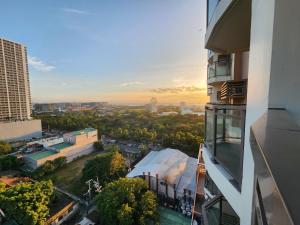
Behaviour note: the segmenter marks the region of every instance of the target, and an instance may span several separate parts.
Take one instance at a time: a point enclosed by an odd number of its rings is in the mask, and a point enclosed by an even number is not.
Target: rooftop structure
[[[32,182],[32,180],[28,177],[17,177],[4,176],[0,177],[0,183],[3,183],[7,186],[5,187],[10,187],[14,186],[19,183],[22,182]]]
[[[74,131],[69,133],[66,133],[70,135],[76,136],[80,135],[84,133],[84,134],[88,134],[89,132],[96,131],[96,129],[92,128],[86,128],[78,131]]]
[[[166,208],[162,207],[158,207],[159,217],[159,224],[162,225],[190,225],[191,223],[190,219],[180,213],[181,212],[176,211]]]
[[[26,156],[32,159],[33,160],[37,160],[37,161],[41,159],[46,158],[52,155],[57,154],[56,152],[47,150],[44,150],[39,152]]]
[[[35,169],[40,166],[44,164],[46,161],[50,160],[50,161],[60,157],[66,157],[68,163],[69,162],[78,157],[84,155],[91,153],[94,150],[93,143],[98,140],[97,130],[93,128],[87,128],[85,129],[64,134],[62,138],[42,140],[38,142],[43,144],[44,148],[43,150],[24,156],[24,159],[26,163],[30,168]]]
[[[134,168],[126,177],[144,177],[150,183],[150,188],[157,192],[157,193],[173,199],[181,199],[186,195],[193,196],[195,192],[196,184],[196,175],[197,159],[190,157],[178,150],[174,149],[167,148],[159,151],[152,151],[143,158],[140,162],[136,164]],[[166,190],[166,185],[168,187]]]

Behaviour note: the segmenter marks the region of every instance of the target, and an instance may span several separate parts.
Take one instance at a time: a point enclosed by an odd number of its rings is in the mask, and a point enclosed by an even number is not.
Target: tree
[[[4,189],[0,189],[0,207],[4,210],[6,215],[8,219],[12,219],[16,220],[19,224],[28,225],[43,225],[49,213],[49,209],[48,207],[51,197],[53,193],[53,185],[51,181],[40,181],[42,182],[30,183],[28,182],[20,183],[13,187]]]
[[[10,144],[4,141],[1,141],[0,139],[0,155],[2,155],[9,154],[12,150],[12,148]]]
[[[0,171],[8,170],[12,169],[16,169],[21,165],[20,161],[17,157],[9,155],[5,156],[0,156]]]
[[[95,149],[98,151],[103,151],[104,149],[103,144],[99,141],[95,141],[97,142],[93,142],[95,143],[93,144]]]
[[[93,112],[71,112],[58,115],[55,117],[49,115],[38,115],[38,118],[42,119],[43,127],[47,128],[48,125],[53,128],[65,131],[66,130],[74,130],[83,128],[86,126],[96,127],[98,130],[98,134],[104,135],[119,140],[135,141],[139,143],[152,144],[156,144],[168,147],[176,148],[191,156],[197,157],[200,142],[203,142],[204,130],[204,116],[188,115],[175,115],[161,116],[153,115],[141,109],[130,107],[126,109],[117,109],[113,113],[113,115],[107,115],[99,117],[97,113]],[[164,110],[179,110],[175,107],[164,107]],[[111,150],[108,146],[107,150]]]
[[[61,168],[65,166],[67,164],[67,160],[66,157],[61,157],[54,159],[53,163],[55,167],[55,169]]]
[[[96,202],[101,215],[102,224],[107,225],[113,224],[118,225],[143,225],[147,224],[147,221],[157,221],[157,203],[155,194],[147,189],[147,185],[145,181],[139,178],[119,178],[121,179],[112,182],[108,184],[103,188],[102,192],[97,195]]]
[[[33,177],[38,179],[39,178],[44,177],[42,176],[47,175],[52,173],[56,170],[65,166],[67,162],[66,157],[59,157],[51,161],[49,160],[47,161],[42,165],[36,169],[33,173]]]
[[[82,179],[81,177],[82,182],[85,182],[90,179],[95,179],[95,177],[98,177],[100,184],[103,185],[108,182],[118,178],[125,175],[127,170],[124,157],[117,151],[113,152],[111,152],[103,154],[97,156],[93,159],[88,161],[82,171]]]
[[[141,144],[139,145],[139,149],[141,152],[142,156],[145,156],[149,150],[148,146],[145,144]]]
[[[119,145],[115,144],[110,144],[105,146],[105,151],[112,152],[120,152],[120,148]]]
[[[110,168],[110,177],[113,179],[115,179],[126,175],[127,170],[125,160],[123,156],[117,151],[115,152],[114,152],[111,159]]]

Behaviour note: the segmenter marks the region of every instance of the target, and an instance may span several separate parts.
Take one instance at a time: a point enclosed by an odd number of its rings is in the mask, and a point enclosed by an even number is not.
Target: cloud
[[[28,64],[32,66],[35,69],[39,71],[45,72],[49,72],[53,70],[54,68],[55,70],[55,66],[51,65],[49,65],[40,60],[39,58],[35,57],[28,56]]]
[[[194,86],[182,86],[180,87],[163,88],[161,88],[151,89],[150,92],[161,94],[169,93],[174,94],[183,93],[188,92],[186,93],[199,92],[205,92],[206,90],[206,88],[201,88]]]
[[[90,12],[77,9],[71,8],[62,8],[63,11],[67,13],[81,15],[88,15],[92,14]]]
[[[133,86],[142,85],[145,83],[138,81],[131,81],[133,82],[128,82],[122,83],[118,86],[124,87]]]

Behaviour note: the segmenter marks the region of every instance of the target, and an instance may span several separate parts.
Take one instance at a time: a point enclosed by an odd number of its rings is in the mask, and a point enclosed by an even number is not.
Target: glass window
[[[207,147],[211,152],[213,156],[213,152],[214,134],[214,112],[212,110],[208,110],[207,108],[206,113],[206,121],[205,126],[206,124],[206,129],[205,142]]]

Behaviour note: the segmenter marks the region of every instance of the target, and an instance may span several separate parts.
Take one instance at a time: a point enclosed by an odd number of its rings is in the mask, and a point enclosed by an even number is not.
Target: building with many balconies
[[[207,26],[205,38],[205,46],[208,50],[207,84],[210,101],[206,106],[205,125],[205,144],[200,148],[199,161],[199,166],[205,164],[206,176],[198,176],[197,183],[198,188],[204,190],[205,200],[204,204],[202,196],[196,197],[193,213],[194,223],[201,222],[206,225],[216,224],[251,225],[300,224],[299,207],[299,191],[300,184],[297,180],[297,172],[299,168],[300,155],[297,150],[300,138],[300,114],[299,93],[300,78],[299,74],[300,65],[297,61],[300,56],[300,24],[299,1],[295,0],[207,0]]]
[[[29,82],[29,77],[27,57],[27,50],[24,45],[0,38],[0,139],[9,140],[28,139],[41,136],[41,120],[32,120],[31,115],[31,100]]]

